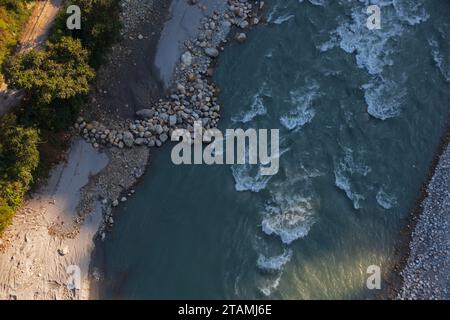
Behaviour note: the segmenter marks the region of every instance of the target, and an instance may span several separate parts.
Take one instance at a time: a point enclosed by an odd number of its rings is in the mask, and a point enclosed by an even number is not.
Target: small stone
[[[184,65],[186,66],[190,66],[192,63],[192,54],[188,51],[186,52],[181,56],[181,60]]]
[[[239,24],[239,26],[242,30],[243,29],[247,28],[249,24],[248,21],[245,20],[243,21]]]
[[[171,115],[169,118],[169,124],[170,126],[174,126],[177,122],[177,117],[175,115]]]
[[[139,138],[135,139],[134,143],[139,146],[143,145],[144,141],[144,139],[142,138]]]
[[[162,133],[159,137],[159,140],[163,143],[167,141],[168,139],[168,137],[166,133]]]
[[[241,43],[245,42],[245,41],[247,37],[245,33],[240,33],[236,35],[236,40]]]
[[[69,249],[68,246],[64,246],[64,247],[58,249],[58,254],[62,256],[64,256],[68,254],[69,253]]]

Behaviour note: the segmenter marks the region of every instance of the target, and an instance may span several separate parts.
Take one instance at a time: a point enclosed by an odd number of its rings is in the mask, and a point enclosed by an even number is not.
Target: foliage
[[[9,55],[11,51],[17,43],[20,31],[30,13],[30,11],[27,5],[28,0],[0,0],[0,65],[2,64],[5,58]]]
[[[96,68],[103,62],[104,57],[118,37],[120,28],[119,17],[120,9],[119,0],[68,0],[66,3],[66,8],[71,5],[76,5],[80,7],[81,11],[81,30],[69,30],[66,26],[66,21],[67,17],[66,10],[62,10],[55,24],[52,39],[56,40],[63,36],[70,36],[81,40],[83,46],[90,51],[90,65]]]
[[[14,212],[9,206],[3,205],[0,204],[0,236],[1,236],[4,230],[11,222]]]
[[[7,61],[5,65],[5,76],[8,82],[11,87],[25,90],[37,103],[44,104],[49,104],[58,99],[63,100],[72,98],[89,92],[89,83],[94,77],[94,72],[87,63],[88,55],[87,50],[83,48],[80,41],[69,37],[62,37],[57,43],[48,43],[46,50],[35,50],[25,53],[19,54]]]
[[[12,215],[10,211],[17,208],[21,204],[23,197],[28,190],[30,185],[33,180],[33,172],[37,167],[39,160],[39,155],[37,147],[39,140],[38,130],[32,128],[28,128],[18,125],[15,115],[7,115],[0,118],[0,233],[10,220]]]

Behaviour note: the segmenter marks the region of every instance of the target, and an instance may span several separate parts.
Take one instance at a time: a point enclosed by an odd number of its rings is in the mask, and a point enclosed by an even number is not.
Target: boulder
[[[243,29],[247,28],[249,24],[248,21],[245,20],[243,21],[239,24],[239,27]]]
[[[136,145],[140,146],[144,144],[144,139],[142,138],[136,138],[134,142]]]
[[[124,144],[128,147],[132,147],[134,143],[134,138],[131,132],[127,131],[126,130],[123,134],[123,140]]]
[[[192,56],[190,52],[188,51],[186,52],[181,56],[181,60],[184,65],[186,66],[190,66],[192,63]]]
[[[238,33],[236,36],[236,40],[241,43],[245,42],[247,37],[246,38],[246,34],[244,33]]]
[[[215,58],[219,55],[219,51],[215,48],[207,47],[209,48],[205,48],[205,54],[210,57],[213,58]]]

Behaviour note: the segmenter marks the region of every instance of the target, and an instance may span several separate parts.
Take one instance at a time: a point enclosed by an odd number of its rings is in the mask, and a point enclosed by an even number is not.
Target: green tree
[[[95,74],[93,70],[87,62],[88,56],[88,51],[83,48],[80,41],[69,37],[62,37],[58,42],[52,43],[48,43],[46,50],[33,50],[27,53],[17,55],[6,62],[5,71],[5,77],[12,88],[22,89],[39,104],[50,104],[56,99],[64,100],[73,98],[79,95],[86,95],[89,91],[89,82],[94,78]]]
[[[81,18],[81,30],[69,30],[66,26],[66,21],[67,17],[66,10],[62,10],[56,22],[53,32],[53,39],[57,39],[62,36],[71,36],[81,40],[84,47],[90,51],[90,62],[91,66],[98,67],[103,61],[106,53],[117,39],[121,28],[119,15],[120,11],[119,0],[67,0],[66,7],[73,5],[78,5],[81,9],[82,13]]]

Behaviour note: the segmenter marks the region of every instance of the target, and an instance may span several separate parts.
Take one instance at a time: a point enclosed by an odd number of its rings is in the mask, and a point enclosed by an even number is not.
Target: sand
[[[77,232],[78,226],[74,221],[79,215],[77,208],[80,198],[81,189],[88,183],[90,176],[97,174],[107,165],[109,161],[106,155],[97,151],[87,143],[79,139],[75,139],[70,150],[67,163],[60,164],[52,170],[48,182],[32,195],[15,217],[12,226],[6,232],[2,242],[3,251],[0,256],[0,299],[42,299],[87,298],[89,293],[88,276],[90,257],[94,246],[93,238],[100,225],[102,216],[99,202],[92,212],[82,212],[81,215],[86,215],[86,219]],[[65,287],[69,277],[66,270],[69,265],[77,265],[81,272],[81,290],[71,292]],[[72,232],[76,232],[77,236],[72,238]],[[61,250],[66,254],[62,255],[57,250]]]
[[[206,7],[206,11],[197,6],[189,5],[187,0],[172,0],[170,11],[170,19],[166,22],[162,31],[155,57],[155,65],[159,72],[160,77],[166,88],[170,85],[176,64],[179,62],[183,47],[183,43],[187,40],[194,38],[198,34],[198,29],[201,25],[201,18],[208,16],[215,10],[223,10],[226,5],[226,1],[220,0],[204,0],[199,2]]]

